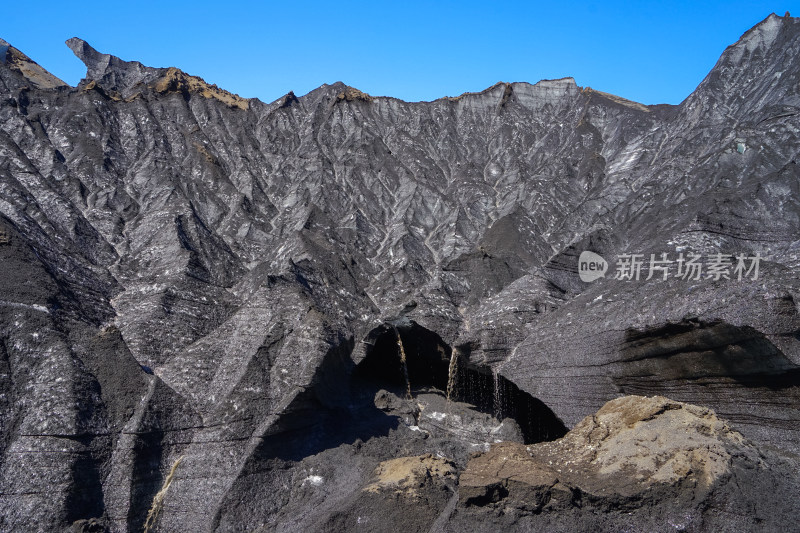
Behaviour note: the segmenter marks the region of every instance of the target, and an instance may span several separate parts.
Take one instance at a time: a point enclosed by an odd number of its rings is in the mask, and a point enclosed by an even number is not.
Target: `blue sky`
[[[341,81],[371,94],[393,96],[412,102],[482,90],[498,81],[536,81],[572,75],[579,84],[648,104],[681,102],[692,91],[713,66],[724,49],[771,12],[800,14],[800,0],[779,2],[598,2],[496,2],[463,0],[459,2],[273,2],[197,2],[10,2],[1,9],[0,36],[73,86],[85,75],[85,68],[62,42],[73,36],[81,37],[101,51],[156,67],[175,66],[240,95],[272,101],[291,90],[300,96],[324,83]]]

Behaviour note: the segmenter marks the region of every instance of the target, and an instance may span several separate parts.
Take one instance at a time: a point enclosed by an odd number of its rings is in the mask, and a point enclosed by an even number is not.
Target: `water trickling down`
[[[470,361],[468,348],[452,349],[435,333],[412,322],[408,324],[385,324],[375,329],[366,343],[367,353],[357,365],[353,375],[353,394],[360,394],[372,407],[376,392],[382,389],[411,400],[411,407],[415,409],[416,403],[412,394],[430,394],[438,391],[448,405],[441,410],[451,415],[450,409],[470,408],[491,415],[499,420],[511,419],[517,423],[526,444],[561,437],[566,431],[564,425],[547,406],[518,387],[501,373],[494,372],[488,363],[476,364]],[[414,413],[415,420],[420,411]]]
[[[448,371],[448,377],[446,393],[446,398],[448,402],[451,401],[457,383],[458,363],[458,349],[454,347],[451,354]]]
[[[406,386],[406,393],[409,400],[413,399],[413,395],[412,395],[406,356],[404,348],[400,334],[397,328],[394,326],[394,331],[396,335],[401,365]]]
[[[501,383],[499,373],[495,370],[492,371],[493,377],[493,415],[499,420],[503,420],[505,411],[503,404],[503,383]]]

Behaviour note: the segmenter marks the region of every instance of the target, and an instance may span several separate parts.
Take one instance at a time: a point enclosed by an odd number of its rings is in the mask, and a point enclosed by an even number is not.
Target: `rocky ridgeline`
[[[0,39],[0,472],[0,530],[168,531],[495,530],[503,525],[544,530],[746,530],[794,528],[800,434],[800,194],[796,159],[800,146],[800,20],[770,15],[727,49],[701,85],[682,104],[647,106],[578,85],[571,79],[497,84],[481,92],[417,103],[373,96],[338,82],[269,103],[240,97],[174,68],[153,68],[98,52],[79,38],[66,43],[87,66],[87,77],[72,88]],[[591,250],[597,279],[588,282],[578,258]],[[688,258],[703,272],[686,272]]]

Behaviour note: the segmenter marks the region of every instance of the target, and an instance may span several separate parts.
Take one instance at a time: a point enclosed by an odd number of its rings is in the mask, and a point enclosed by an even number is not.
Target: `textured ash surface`
[[[753,444],[780,458],[770,476],[795,471],[800,434],[800,185],[796,159],[800,144],[800,20],[771,15],[727,49],[699,88],[679,106],[645,106],[561,80],[496,85],[480,93],[417,104],[370,96],[339,83],[270,103],[245,100],[173,68],[151,68],[98,52],[77,38],[67,44],[87,64],[87,78],[72,89],[0,39],[0,492],[0,531],[108,528],[113,531],[141,531],[147,511],[175,460],[183,456],[156,526],[159,531],[301,531],[358,528],[359,506],[379,517],[393,500],[362,492],[380,463],[397,457],[442,456],[463,471],[470,453],[495,440],[539,441],[556,438],[610,400],[626,394],[659,395],[712,408]],[[576,256],[588,247],[613,263],[622,253],[761,253],[759,280],[578,281]],[[457,512],[458,486],[431,478],[418,514],[408,507],[408,529],[441,530]],[[685,502],[686,529],[724,528],[735,519],[708,502]],[[633,516],[623,527],[651,529],[667,516],[656,504]],[[406,401],[394,327],[405,343],[415,401]],[[445,403],[448,362],[455,349],[460,363],[455,402]],[[772,492],[775,525],[794,508],[790,493]],[[592,524],[592,511],[569,508],[579,524]],[[488,512],[479,523],[506,523]]]

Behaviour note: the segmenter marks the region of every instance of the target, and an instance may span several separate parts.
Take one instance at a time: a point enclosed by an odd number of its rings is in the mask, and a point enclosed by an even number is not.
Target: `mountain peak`
[[[126,99],[132,98],[141,92],[144,87],[150,87],[160,94],[179,92],[197,94],[207,98],[213,98],[233,107],[248,110],[249,101],[229,92],[207,83],[201,78],[187,74],[175,67],[165,68],[148,67],[136,61],[125,61],[115,56],[99,52],[81,38],[73,37],[65,43],[87,67],[87,79],[91,81],[86,86],[97,87]]]
[[[132,96],[137,91],[133,88],[140,83],[151,83],[164,75],[167,69],[147,67],[138,62],[129,62],[112,55],[99,52],[88,43],[80,38],[74,37],[66,41],[67,45],[73,52],[87,67],[87,73],[86,78],[104,89],[119,93],[126,98]]]
[[[120,63],[126,63],[108,54],[104,54],[99,52],[88,43],[80,38],[74,37],[66,41],[67,45],[73,52],[87,67],[87,77],[91,79],[101,78],[108,68],[114,58]]]
[[[732,114],[747,117],[767,99],[777,105],[797,106],[797,99],[792,88],[800,79],[800,63],[795,59],[800,51],[800,19],[788,16],[780,17],[773,13],[742,35],[737,42],[727,47],[714,67],[696,89],[681,105],[685,111],[707,120],[722,121]]]
[[[751,52],[759,47],[768,48],[774,44],[787,19],[791,21],[791,17],[778,17],[775,13],[771,13],[768,17],[746,32],[740,39],[737,45],[743,45]]]
[[[65,87],[67,84],[43,68],[22,52],[3,39],[0,39],[0,64],[5,65],[11,70],[24,78],[26,82],[40,89],[50,89],[58,87]]]

